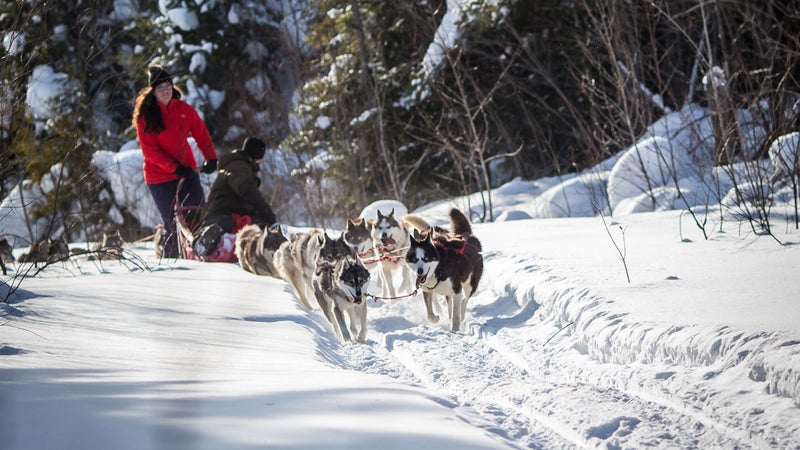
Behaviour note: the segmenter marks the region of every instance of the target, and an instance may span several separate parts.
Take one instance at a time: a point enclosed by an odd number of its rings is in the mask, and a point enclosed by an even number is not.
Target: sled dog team
[[[375,220],[348,220],[345,231],[336,237],[317,229],[292,234],[287,238],[278,227],[262,230],[254,224],[243,229],[236,234],[235,252],[241,267],[251,273],[283,279],[293,287],[301,304],[310,311],[318,306],[340,340],[363,343],[366,338],[368,297],[386,300],[411,299],[421,290],[429,322],[436,323],[440,318],[434,313],[434,302],[438,295],[445,299],[453,331],[458,331],[464,319],[468,300],[476,290],[483,271],[482,243],[473,235],[469,219],[457,209],[451,209],[449,229],[430,225],[419,216],[412,215],[396,218],[393,210],[386,216],[379,211]],[[367,293],[373,269],[380,276],[381,296]]]

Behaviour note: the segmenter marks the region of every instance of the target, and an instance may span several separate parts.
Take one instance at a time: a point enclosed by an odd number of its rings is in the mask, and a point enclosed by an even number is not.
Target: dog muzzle
[[[416,278],[416,287],[418,288],[424,284],[426,282],[428,273],[424,273],[422,274],[418,274]]]

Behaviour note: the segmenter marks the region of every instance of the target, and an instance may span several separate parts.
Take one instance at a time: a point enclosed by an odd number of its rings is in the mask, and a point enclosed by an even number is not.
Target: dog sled
[[[203,256],[197,255],[193,247],[197,234],[201,231],[197,220],[192,220],[199,217],[200,213],[200,207],[194,206],[180,206],[175,209],[175,218],[177,234],[178,254],[178,258],[210,262],[224,262],[237,263],[237,258],[235,252],[235,247],[236,233],[222,233],[219,237],[218,243],[213,251]]]
[[[196,239],[201,232],[200,228],[201,206],[191,206],[183,205],[178,198],[183,182],[183,178],[178,183],[174,200],[174,220],[176,229],[177,253],[178,258],[210,262],[227,262],[234,263],[238,261],[235,252],[236,231],[241,227],[237,226],[233,233],[224,233],[220,232],[213,236],[213,242],[199,242],[207,248],[214,246],[214,250],[210,252],[203,252],[203,256],[199,255],[193,247]],[[250,221],[248,217],[241,222]]]

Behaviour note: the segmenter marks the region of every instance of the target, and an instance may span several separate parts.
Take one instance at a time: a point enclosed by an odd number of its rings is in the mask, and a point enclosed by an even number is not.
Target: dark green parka
[[[213,184],[206,204],[203,210],[204,224],[216,223],[221,225],[226,231],[231,231],[223,223],[229,222],[226,217],[231,217],[232,214],[247,215],[251,217],[251,221],[262,226],[271,226],[277,222],[275,214],[259,190],[260,180],[257,173],[259,168],[253,159],[244,152],[238,150],[228,154],[224,155],[219,158],[217,178]]]

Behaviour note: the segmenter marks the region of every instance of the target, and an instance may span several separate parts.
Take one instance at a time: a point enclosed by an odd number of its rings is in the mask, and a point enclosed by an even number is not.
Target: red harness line
[[[393,250],[389,250],[385,247],[377,248],[379,247],[375,247],[371,249],[373,254],[377,253],[379,257],[375,258],[366,260],[362,259],[363,264],[369,264],[376,263],[380,261],[387,261],[395,263],[402,259],[405,259],[405,257],[401,255],[396,255],[396,253],[409,248],[409,247],[400,248]],[[359,257],[362,255],[359,253]],[[364,253],[370,250],[361,253]]]

